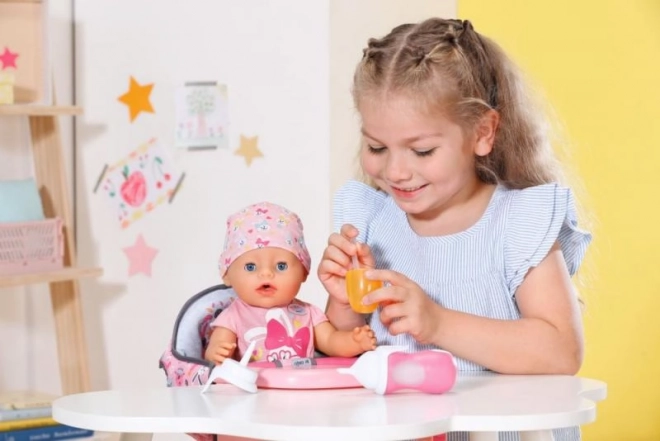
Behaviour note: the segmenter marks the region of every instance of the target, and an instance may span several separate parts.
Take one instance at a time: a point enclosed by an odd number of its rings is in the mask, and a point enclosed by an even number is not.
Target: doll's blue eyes
[[[248,263],[244,265],[244,269],[248,272],[252,272],[256,271],[257,267],[258,266],[254,263]],[[288,264],[285,262],[277,262],[276,267],[277,271],[284,271],[288,269]]]

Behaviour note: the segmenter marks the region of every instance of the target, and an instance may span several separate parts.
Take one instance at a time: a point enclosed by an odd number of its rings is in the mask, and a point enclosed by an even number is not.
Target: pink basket
[[[62,222],[60,218],[53,218],[39,221],[4,223],[0,223],[0,275],[8,275],[55,270],[63,267],[63,245]]]

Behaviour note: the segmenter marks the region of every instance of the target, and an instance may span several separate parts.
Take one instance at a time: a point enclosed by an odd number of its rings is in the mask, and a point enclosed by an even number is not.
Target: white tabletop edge
[[[291,391],[284,396],[277,392],[265,390],[253,395],[238,391],[227,385],[215,385],[203,399],[198,400],[200,387],[176,388],[153,388],[91,392],[60,397],[53,402],[53,418],[58,422],[72,426],[106,432],[145,433],[216,433],[255,438],[268,434],[270,440],[305,441],[311,437],[319,441],[333,441],[339,438],[354,439],[395,440],[424,437],[448,431],[513,431],[542,430],[583,425],[593,422],[596,417],[596,402],[605,398],[608,385],[597,380],[556,376],[495,376],[475,376],[476,382],[468,382],[457,388],[454,396],[436,397],[421,394],[407,397],[379,396],[361,388],[345,392],[365,405],[387,406],[372,423],[349,421],[341,424],[329,403],[325,403],[326,420],[302,419],[284,422],[268,417],[270,413],[254,416],[249,409],[241,406],[247,402],[262,410],[264,402],[276,412],[282,410],[279,400],[284,399],[285,406],[294,409],[287,399],[291,397]],[[538,385],[550,399],[565,401],[562,386],[573,387],[573,399],[557,406],[556,402],[547,404],[542,400],[538,411],[523,406],[522,414],[498,413],[511,397],[500,397],[501,392],[516,389],[522,400],[529,400],[529,387]],[[316,400],[330,398],[333,403],[345,403],[346,397],[331,393],[316,395],[302,391],[293,391],[298,408],[303,411],[311,405],[316,408]],[[396,416],[396,412],[407,409],[411,402],[420,415],[414,423]],[[226,407],[226,401],[236,404],[239,417],[221,417],[218,409]],[[449,405],[450,409],[422,415],[430,407],[441,407]],[[483,408],[484,398],[491,402],[489,410]],[[385,424],[377,418],[387,418]],[[389,417],[394,408],[395,417]],[[470,402],[477,405],[466,407]]]
[[[230,421],[222,420],[216,420],[211,426],[206,418],[178,418],[165,421],[158,418],[137,418],[133,421],[123,419],[120,425],[115,417],[91,416],[68,411],[53,407],[53,418],[58,422],[72,426],[103,432],[144,433],[213,433],[259,439],[264,433],[268,433],[268,440],[277,441],[309,441],[312,432],[315,441],[335,441],[339,439],[351,440],[356,439],[375,439],[373,433],[381,429],[367,426],[359,427],[353,427],[301,426],[296,430],[286,426],[259,424],[234,424]],[[422,425],[416,424],[410,424],[391,426],[376,439],[383,441],[395,441],[403,439],[428,437],[449,431],[450,427],[449,421],[433,421]]]

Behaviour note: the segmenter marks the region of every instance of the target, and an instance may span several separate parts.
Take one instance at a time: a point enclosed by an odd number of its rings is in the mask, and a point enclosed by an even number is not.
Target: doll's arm
[[[237,345],[236,343],[237,339],[236,335],[229,329],[222,327],[215,327],[211,333],[209,343],[205,352],[205,359],[213,362],[216,364],[221,364],[226,358],[232,358]]]
[[[337,330],[330,322],[326,321],[316,326],[314,330],[315,348],[329,356],[348,357],[352,357],[360,354],[368,350],[372,350],[376,348],[376,340],[373,330],[367,325],[356,327],[352,330],[344,331]]]

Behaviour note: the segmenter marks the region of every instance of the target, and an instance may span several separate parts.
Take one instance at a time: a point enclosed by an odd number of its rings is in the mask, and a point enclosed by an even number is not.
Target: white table
[[[204,395],[200,394],[201,387],[114,390],[68,395],[53,402],[53,418],[59,422],[76,427],[100,431],[129,433],[131,438],[144,438],[138,433],[213,433],[272,440],[300,441],[373,440],[396,440],[425,437],[448,431],[469,431],[472,441],[497,441],[497,431],[521,431],[523,441],[552,441],[551,429],[592,423],[596,417],[595,402],[606,398],[606,384],[600,381],[570,376],[514,376],[482,374],[461,374],[453,390],[443,395],[429,395],[417,393],[403,393],[381,396],[364,389],[320,390],[260,390],[255,394],[246,393],[230,385],[215,385]]]

